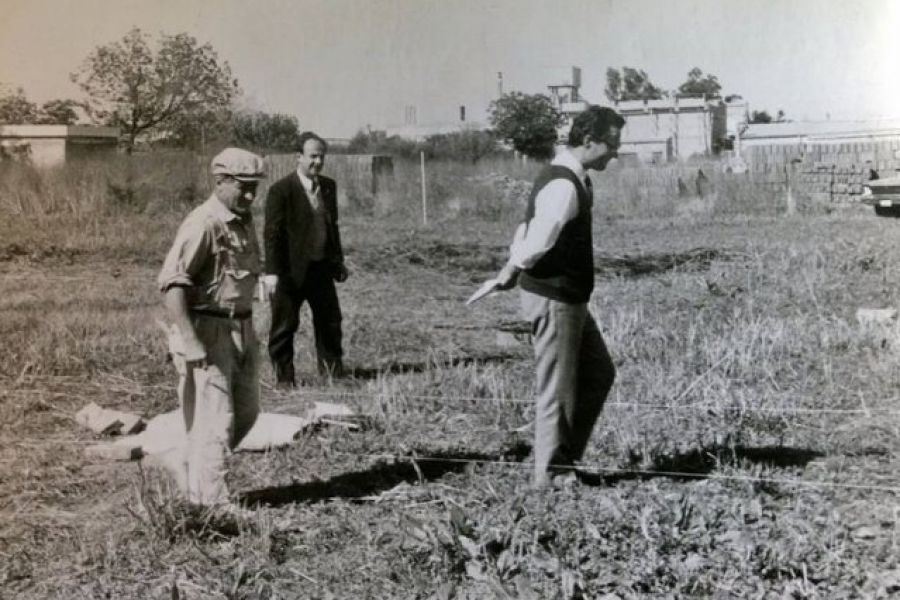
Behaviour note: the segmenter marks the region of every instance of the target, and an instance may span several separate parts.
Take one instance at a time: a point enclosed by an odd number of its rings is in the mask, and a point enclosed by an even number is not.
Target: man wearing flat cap
[[[184,219],[158,277],[159,288],[164,295],[167,312],[172,322],[169,343],[173,361],[179,374],[178,394],[187,433],[185,453],[177,462],[176,480],[190,502],[212,506],[227,504],[229,500],[224,474],[226,453],[235,447],[254,424],[259,410],[258,368],[259,352],[251,315],[253,296],[261,269],[260,251],[250,212],[259,180],[264,177],[263,162],[259,156],[238,148],[227,148],[214,158],[211,165],[214,182],[213,194]]]

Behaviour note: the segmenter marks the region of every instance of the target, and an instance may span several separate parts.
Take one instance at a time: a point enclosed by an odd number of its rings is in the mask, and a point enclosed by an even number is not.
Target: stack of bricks
[[[895,176],[900,168],[900,137],[890,140],[862,142],[810,142],[799,144],[756,146],[746,148],[744,153],[755,179],[762,183],[777,183],[786,184],[789,176],[793,188],[797,191],[808,195],[815,200],[826,202],[851,202],[857,200],[873,170],[882,178]]]

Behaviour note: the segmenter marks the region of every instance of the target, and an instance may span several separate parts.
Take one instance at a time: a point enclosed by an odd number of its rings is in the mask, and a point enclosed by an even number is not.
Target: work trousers
[[[203,505],[214,505],[228,502],[229,497],[225,477],[225,462],[227,453],[235,448],[252,427],[259,412],[259,348],[251,319],[233,319],[193,314],[192,319],[196,333],[207,354],[205,366],[188,365],[185,361],[180,334],[174,326],[170,335],[170,348],[179,377],[178,396],[184,419],[186,435],[183,458],[180,465],[176,465],[176,480],[190,502]]]
[[[574,463],[582,458],[594,426],[615,378],[615,368],[600,332],[585,303],[572,304],[554,300],[522,290],[521,297],[523,317],[531,323],[532,339],[536,365],[536,408],[534,458],[534,484],[544,484],[556,473],[574,469]]]
[[[299,325],[299,311],[304,302],[308,302],[311,309],[319,373],[340,375],[342,371],[342,316],[333,276],[333,266],[325,260],[310,263],[303,283],[299,286],[288,276],[279,277],[271,303],[272,316],[268,350],[278,382],[294,383],[294,337]]]

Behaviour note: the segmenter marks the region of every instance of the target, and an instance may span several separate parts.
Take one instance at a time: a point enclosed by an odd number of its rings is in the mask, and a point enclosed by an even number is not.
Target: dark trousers
[[[294,336],[299,326],[299,311],[304,302],[308,302],[312,313],[318,368],[320,373],[338,375],[342,374],[342,333],[341,326],[342,316],[330,265],[324,261],[310,263],[303,283],[299,286],[288,276],[279,277],[271,303],[272,315],[268,349],[278,382],[293,383],[295,379],[293,362],[294,354]]]

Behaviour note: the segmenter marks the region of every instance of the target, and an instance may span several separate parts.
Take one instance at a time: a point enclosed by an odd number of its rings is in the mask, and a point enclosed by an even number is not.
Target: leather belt
[[[243,320],[248,319],[252,317],[252,311],[250,310],[232,312],[228,311],[212,309],[191,309],[190,313],[194,314],[218,318],[228,319]]]

